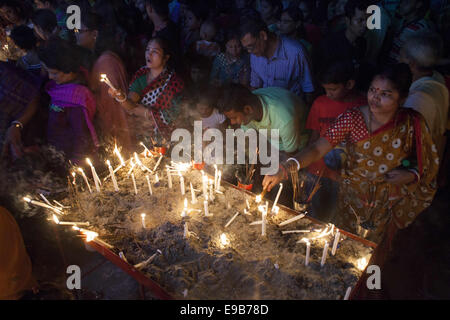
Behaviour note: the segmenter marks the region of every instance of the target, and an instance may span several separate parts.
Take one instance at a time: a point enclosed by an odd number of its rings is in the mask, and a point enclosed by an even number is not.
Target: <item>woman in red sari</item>
[[[321,138],[314,144],[301,152],[293,159],[288,160],[277,175],[264,177],[263,187],[270,190],[282,180],[287,178],[287,170],[295,170],[305,167],[321,158],[339,143],[345,142],[347,157],[341,172],[341,179],[337,226],[348,231],[356,233],[360,227],[368,231],[370,239],[380,243],[372,256],[369,265],[375,264],[382,268],[387,256],[391,249],[392,240],[397,231],[410,225],[421,212],[431,204],[437,188],[436,180],[439,164],[437,149],[431,138],[431,134],[423,117],[415,111],[401,107],[407,96],[411,81],[411,75],[406,65],[396,65],[388,67],[377,74],[372,81],[368,94],[368,105],[349,110],[340,116]],[[368,296],[363,292],[362,279],[353,295],[361,298]]]
[[[146,57],[147,65],[139,69],[133,77],[128,94],[120,90],[115,91],[110,88],[109,93],[113,96],[132,114],[134,118],[133,127],[139,140],[146,140],[155,134],[158,134],[167,141],[170,141],[171,133],[175,128],[174,124],[180,113],[180,95],[184,87],[183,81],[170,66],[171,55],[167,41],[159,38],[155,38],[149,41],[146,51]]]

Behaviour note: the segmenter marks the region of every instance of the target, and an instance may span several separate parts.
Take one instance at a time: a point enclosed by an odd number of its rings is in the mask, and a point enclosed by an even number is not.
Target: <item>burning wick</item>
[[[141,219],[142,225],[144,229],[146,228],[145,221],[146,214],[144,213],[141,214]]]
[[[106,74],[101,74],[100,76],[100,80],[101,82],[105,82],[109,87],[115,91],[117,91],[117,90],[111,83]]]
[[[81,173],[86,184],[88,188],[90,193],[92,193],[92,190],[89,183],[87,178],[82,168],[78,168],[78,171],[81,172]]]

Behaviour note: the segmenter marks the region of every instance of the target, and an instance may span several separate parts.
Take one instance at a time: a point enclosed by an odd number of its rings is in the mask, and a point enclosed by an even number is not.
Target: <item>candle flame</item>
[[[262,197],[263,196],[260,195],[256,196],[255,202],[258,203],[260,203],[262,201]]]
[[[220,237],[220,241],[222,246],[226,246],[229,245],[230,242],[226,234],[224,233],[222,233]]]
[[[74,172],[72,172],[72,176],[75,177],[76,173]]]
[[[87,163],[92,167],[93,166],[89,158],[86,158]]]
[[[367,257],[364,257],[358,260],[357,261],[357,268],[362,271],[365,269],[368,263],[367,259],[365,258]]]
[[[144,220],[146,216],[145,212],[144,214],[143,212],[141,215],[142,220]]]
[[[110,166],[111,165],[109,160],[106,160],[107,165]]]
[[[31,199],[28,197],[24,197],[23,200],[27,202],[31,202]]]
[[[78,171],[82,173],[83,173],[83,169],[82,168],[78,168]]]
[[[101,77],[100,81],[105,82],[107,78],[106,74],[102,74],[100,75]]]

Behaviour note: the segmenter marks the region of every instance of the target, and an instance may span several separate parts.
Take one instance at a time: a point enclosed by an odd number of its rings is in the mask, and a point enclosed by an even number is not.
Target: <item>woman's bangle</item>
[[[415,176],[415,178],[413,182],[410,183],[413,184],[414,184],[419,182],[420,180],[420,176],[417,170],[412,168],[410,169],[408,169],[408,171],[413,173]]]
[[[294,161],[297,165],[297,170],[298,172],[301,168],[300,164],[298,160],[294,158],[290,158],[286,160],[286,163],[290,161],[290,160]]]
[[[122,99],[118,99],[117,96],[115,99],[117,102],[122,103],[126,101],[127,99],[126,95],[123,99],[122,101]]]

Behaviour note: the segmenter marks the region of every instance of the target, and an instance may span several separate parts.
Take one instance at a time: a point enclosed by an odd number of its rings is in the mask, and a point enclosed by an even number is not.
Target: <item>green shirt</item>
[[[268,129],[268,138],[270,141],[270,129],[279,129],[279,150],[291,153],[297,151],[306,146],[309,137],[304,132],[305,124],[307,116],[307,108],[302,99],[288,90],[281,88],[271,87],[254,90],[253,93],[258,96],[262,104],[263,114],[262,120],[258,122],[253,120],[246,125],[241,126],[244,131],[252,128],[256,130],[263,129]]]

